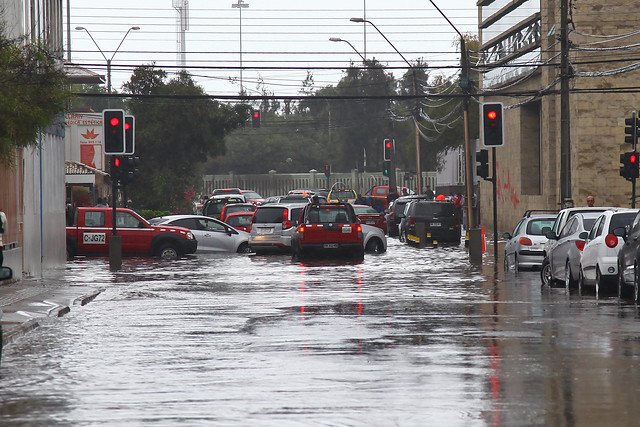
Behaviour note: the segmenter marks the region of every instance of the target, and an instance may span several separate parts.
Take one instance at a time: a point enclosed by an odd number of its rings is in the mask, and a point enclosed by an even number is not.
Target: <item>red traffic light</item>
[[[112,117],[110,121],[110,125],[113,126],[117,126],[121,123],[120,122],[119,118],[115,117]]]
[[[114,165],[115,167],[119,167],[120,165],[120,158],[118,157],[117,156],[114,160]]]
[[[487,113],[487,117],[492,120],[495,120],[497,117],[497,112],[495,110],[491,110]]]
[[[387,149],[388,148],[391,148],[391,142],[389,141],[387,141],[385,145]]]
[[[631,154],[629,158],[630,163],[636,163],[637,161],[637,156],[635,154]]]
[[[125,130],[129,130],[131,126],[129,123],[128,124],[126,121],[124,126]]]
[[[255,118],[259,118],[260,116],[260,112],[256,111],[253,113],[253,117]]]

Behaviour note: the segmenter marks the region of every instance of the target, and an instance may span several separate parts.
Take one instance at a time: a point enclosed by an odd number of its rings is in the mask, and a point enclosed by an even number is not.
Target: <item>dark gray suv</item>
[[[400,214],[401,218],[401,225],[400,227],[403,239],[408,242],[419,243],[419,237],[416,232],[416,224],[423,223],[425,228],[427,240],[445,243],[460,244],[461,238],[461,216],[458,210],[452,202],[416,200],[408,203],[403,214]]]

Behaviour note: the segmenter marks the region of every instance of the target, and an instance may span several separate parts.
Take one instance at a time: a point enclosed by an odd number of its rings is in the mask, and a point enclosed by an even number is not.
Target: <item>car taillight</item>
[[[414,219],[413,217],[409,219],[409,225],[411,226],[415,226],[415,217]]]
[[[363,234],[362,236],[362,227],[361,225],[357,225],[356,229],[358,236],[358,238],[362,238]]]
[[[605,242],[608,247],[610,248],[614,248],[617,246],[618,242],[618,237],[613,234],[608,234],[605,238]]]
[[[585,241],[583,240],[576,240],[575,243],[576,247],[581,251],[583,250],[585,245]]]
[[[302,225],[298,228],[299,236],[299,237],[301,241],[304,240],[306,228],[304,225]]]
[[[282,228],[285,229],[287,229],[291,227],[291,222],[288,220],[283,220],[282,224]]]
[[[519,242],[521,245],[528,246],[532,246],[532,240],[527,237],[521,237],[520,239],[519,237]]]

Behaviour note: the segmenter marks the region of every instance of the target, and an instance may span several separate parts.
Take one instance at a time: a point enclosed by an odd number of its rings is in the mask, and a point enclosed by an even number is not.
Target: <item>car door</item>
[[[78,244],[78,252],[91,254],[94,253],[108,253],[109,243],[108,245],[109,238],[112,234],[112,230],[106,222],[106,212],[102,210],[98,211],[85,211],[81,213],[84,215],[84,227],[79,227]]]
[[[594,224],[590,232],[584,248],[581,260],[581,268],[585,279],[591,282],[595,281],[595,276],[596,262],[598,247],[602,242],[604,229],[607,222],[608,215],[601,215]]]
[[[565,275],[565,271],[566,263],[571,245],[575,245],[575,234],[578,230],[580,221],[583,219],[578,213],[569,220],[563,228],[558,238],[558,240],[550,252],[549,261],[553,278],[557,280],[562,280]]]
[[[509,265],[513,265],[515,262],[515,258],[518,244],[518,240],[517,236],[521,229],[525,221],[525,217],[518,222],[518,223],[514,229],[511,237],[505,245],[505,256]]]
[[[122,249],[123,253],[142,254],[148,253],[151,246],[151,242],[155,234],[154,229],[148,226],[148,224],[130,212],[124,211],[117,211],[116,220],[117,235],[121,236],[122,242]]]
[[[238,235],[233,233],[228,233],[229,227],[221,222],[207,218],[188,218],[174,221],[173,220],[172,225],[187,227],[191,229],[198,242],[198,252],[220,252],[224,251],[231,252],[235,252],[235,240],[233,236]]]
[[[639,243],[640,233],[640,214],[637,214],[627,234],[624,244],[619,253],[620,263],[624,276],[625,283],[629,284],[633,283],[634,277],[634,272],[633,270]]]

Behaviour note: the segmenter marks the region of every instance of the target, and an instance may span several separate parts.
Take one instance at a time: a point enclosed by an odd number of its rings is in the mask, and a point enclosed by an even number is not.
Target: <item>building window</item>
[[[520,136],[521,146],[520,152],[521,174],[521,190],[522,194],[533,195],[540,195],[542,186],[541,179],[541,135],[540,131],[541,125],[541,102],[531,102],[520,107]]]

